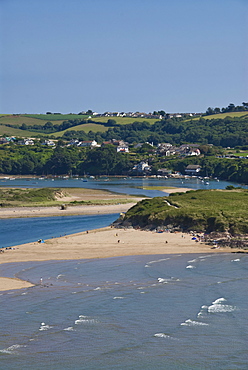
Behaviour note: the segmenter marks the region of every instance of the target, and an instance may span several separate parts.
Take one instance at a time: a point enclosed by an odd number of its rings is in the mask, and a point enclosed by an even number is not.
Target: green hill
[[[10,127],[0,124],[0,136],[6,136],[23,137],[34,137],[38,136],[37,133],[35,133],[31,131],[25,130],[26,131],[19,129]]]
[[[168,197],[157,197],[152,199],[144,200],[138,203],[127,212],[121,224],[122,225],[145,228],[157,228],[157,227],[178,229],[186,231],[194,230],[200,232],[228,232],[232,235],[248,233],[248,221],[247,217],[248,201],[248,190],[240,189],[236,190],[205,190],[189,191],[185,193],[176,193],[172,194]]]
[[[69,120],[82,119],[86,119],[89,117],[85,115],[73,114],[26,114],[20,116],[25,117],[31,118],[48,121],[62,121]]]
[[[70,130],[77,131],[83,131],[87,134],[89,131],[96,132],[104,132],[108,130],[108,127],[106,127],[100,124],[91,123],[87,123],[85,124],[77,125],[65,130],[49,134],[50,136],[59,137],[63,136],[67,131],[72,131]]]
[[[158,120],[154,119],[149,119],[125,117],[91,117],[87,123],[80,124],[80,121],[87,120],[89,116],[74,114],[34,114],[6,115],[2,114],[0,117],[0,135],[9,135],[25,137],[29,136],[36,137],[41,135],[44,127],[48,121],[55,125],[60,125],[64,122],[69,121],[72,125],[71,127],[64,130],[56,131],[44,134],[49,136],[62,137],[64,133],[70,130],[79,131],[84,131],[86,134],[90,131],[95,132],[103,132],[107,131],[109,127],[113,127],[116,125],[127,125],[136,122],[141,122],[145,121],[153,124]],[[27,130],[17,130],[24,124],[27,126]],[[116,122],[112,125],[108,123],[109,119]],[[72,122],[75,121],[75,124]]]

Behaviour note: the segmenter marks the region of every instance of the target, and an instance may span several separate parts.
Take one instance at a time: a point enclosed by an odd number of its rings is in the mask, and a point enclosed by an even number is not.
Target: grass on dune
[[[77,205],[104,205],[123,204],[133,202],[133,197],[131,196],[120,197],[114,193],[102,190],[78,188],[62,188],[64,189],[56,188],[25,189],[15,188],[0,188],[0,207],[36,207],[59,206],[63,204],[74,206]]]
[[[174,193],[167,197],[159,197],[139,202],[136,206],[132,207],[126,214],[124,220],[131,222],[131,224],[143,227],[150,225],[160,226],[163,225],[172,225],[184,230],[192,230],[208,232],[215,231],[228,231],[232,234],[244,233],[248,233],[248,221],[247,217],[248,201],[248,190],[205,190],[189,191],[185,193]]]

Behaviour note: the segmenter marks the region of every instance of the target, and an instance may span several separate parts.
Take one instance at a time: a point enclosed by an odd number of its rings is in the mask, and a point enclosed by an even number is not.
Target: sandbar
[[[134,201],[129,203],[108,205],[84,205],[67,207],[66,209],[62,210],[58,206],[46,207],[22,207],[4,208],[0,208],[0,219],[13,218],[38,217],[66,216],[73,215],[89,215],[106,214],[126,212],[130,208],[138,202]]]
[[[179,188],[169,188],[161,189],[161,191],[169,194],[179,192],[185,192],[193,190],[195,190],[195,189],[183,187]]]
[[[6,291],[15,289],[19,289],[28,288],[34,286],[34,284],[28,282],[20,279],[14,278],[12,278],[0,277],[0,291]]]
[[[169,233],[171,232],[158,233],[154,231],[144,231],[133,229],[117,229],[110,226],[101,229],[91,230],[57,238],[45,240],[45,243],[34,242],[20,245],[6,250],[0,254],[0,263],[12,263],[34,261],[63,260],[91,259],[138,255],[172,254],[195,253],[206,253],[235,252],[238,250],[224,248],[212,249],[209,245],[192,240],[192,235],[185,233]],[[7,290],[11,289],[26,288],[28,283],[23,281],[23,286],[14,279],[8,279]],[[0,278],[0,290],[6,290],[6,278]]]

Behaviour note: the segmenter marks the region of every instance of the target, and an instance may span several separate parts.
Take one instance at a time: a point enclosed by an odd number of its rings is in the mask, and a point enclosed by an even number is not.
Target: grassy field
[[[36,137],[38,134],[31,131],[12,128],[13,127],[8,127],[4,125],[0,124],[0,136],[6,136],[23,137]]]
[[[68,129],[61,131],[49,134],[50,136],[59,137],[63,136],[63,135],[65,132],[73,130],[74,131],[83,131],[86,133],[90,132],[88,131],[97,132],[104,132],[108,130],[108,128],[100,124],[88,123],[89,124],[84,124],[72,127]]]
[[[108,191],[91,189],[75,188],[70,188],[56,189],[52,188],[32,189],[8,188],[0,188],[0,207],[33,207],[60,206],[63,204],[72,206],[75,205],[93,205],[122,204],[131,202],[135,199],[131,196],[121,196],[118,194],[112,193]]]
[[[69,114],[29,114],[24,114],[26,115],[22,115],[22,117],[26,117],[33,118],[41,120],[50,121],[60,121],[62,122],[66,120],[84,119],[88,118],[88,115]]]
[[[83,119],[87,119],[89,117],[83,115],[73,114],[69,114],[65,115],[61,114],[56,115],[54,114],[36,114],[14,115],[6,115],[2,114],[0,117],[0,135],[23,137],[36,137],[40,135],[40,133],[35,131],[20,130],[16,128],[8,127],[6,126],[7,124],[20,126],[23,124],[29,125],[27,126],[35,125],[43,127],[49,121],[53,123],[58,125],[67,120]],[[152,124],[158,120],[154,119],[131,118],[127,117],[96,117],[92,116],[92,120],[99,123],[88,123],[72,127],[66,130],[49,134],[57,137],[61,137],[66,131],[71,130],[78,131],[82,130],[88,133],[89,131],[98,132],[105,132],[109,128],[100,123],[105,123],[110,119],[114,119],[117,124],[123,125],[130,124],[136,121],[142,122],[146,121]]]
[[[158,119],[143,118],[121,117],[93,117],[92,115],[92,120],[94,120],[96,122],[106,122],[110,119],[113,119],[118,124],[123,125],[130,124],[134,122],[141,122],[145,121],[151,124],[153,124],[158,121],[160,120]]]
[[[47,116],[47,120],[42,120],[35,118],[23,116],[6,116],[0,118],[0,123],[3,124],[8,124],[21,126],[24,122],[27,125],[35,125],[44,126],[46,123],[47,122],[52,120],[49,120],[49,116]],[[59,124],[63,122],[65,120],[61,119],[63,120],[56,120],[56,124]]]
[[[241,233],[248,233],[248,221],[247,217],[248,201],[248,190],[205,190],[189,191],[185,193],[176,193],[172,194],[168,197],[159,197],[142,201],[128,211],[125,216],[124,221],[130,222],[134,226],[144,227],[153,225],[153,227],[162,226],[171,226],[188,231],[191,230],[207,232],[216,231],[222,232],[227,231],[233,235]]]
[[[223,119],[228,116],[229,117],[244,117],[242,118],[248,117],[248,112],[246,111],[242,111],[244,112],[236,112],[222,113],[218,114],[208,115],[201,117],[192,118],[192,120],[199,120],[200,118],[209,119],[209,120],[214,119]],[[189,121],[189,119],[188,119],[184,121]]]

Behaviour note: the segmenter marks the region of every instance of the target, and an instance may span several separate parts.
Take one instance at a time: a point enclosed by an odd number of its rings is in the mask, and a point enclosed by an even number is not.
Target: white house
[[[83,141],[77,146],[84,147],[91,147],[91,148],[95,147],[99,147],[98,143],[94,140],[92,141]]]
[[[188,165],[185,169],[185,173],[189,175],[196,175],[200,172],[201,168],[201,166],[197,165]]]
[[[143,172],[147,173],[151,171],[151,166],[149,166],[147,162],[143,161],[140,162],[136,165],[133,167],[133,170],[137,171],[139,173],[145,173]]]
[[[18,144],[23,145],[34,145],[34,141],[31,139],[24,139],[20,141],[19,140]]]
[[[55,146],[55,143],[51,140],[46,140],[41,144],[44,145],[51,146]]]
[[[129,148],[128,145],[125,144],[117,146],[117,152],[121,152],[128,153],[129,152]]]

